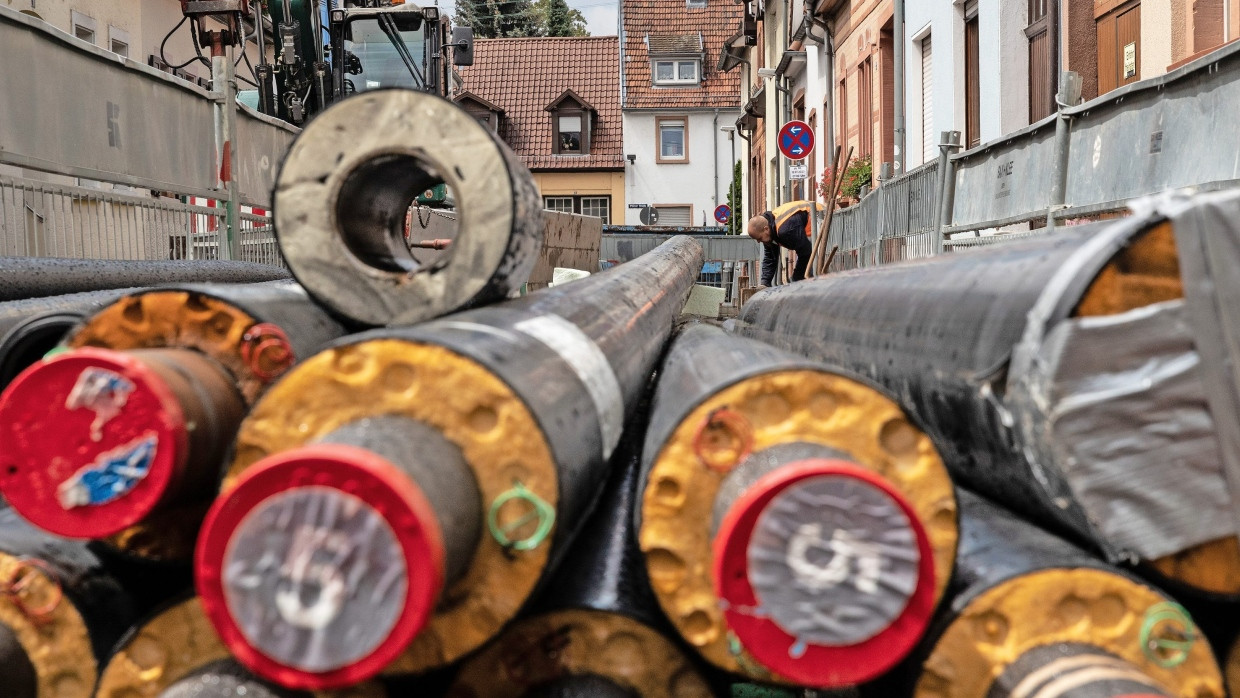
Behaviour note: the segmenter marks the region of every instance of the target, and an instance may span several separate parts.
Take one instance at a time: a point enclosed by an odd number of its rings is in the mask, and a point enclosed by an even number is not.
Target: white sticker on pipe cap
[[[584,384],[595,406],[601,431],[604,459],[609,459],[618,443],[623,429],[624,410],[622,393],[616,377],[607,358],[592,340],[575,325],[562,318],[552,315],[545,315],[515,323],[514,329],[541,342],[561,357],[572,369]]]

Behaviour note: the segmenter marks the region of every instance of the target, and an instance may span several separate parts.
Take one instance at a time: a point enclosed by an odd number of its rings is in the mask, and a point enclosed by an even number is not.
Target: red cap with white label
[[[792,462],[764,475],[740,495],[725,514],[714,541],[714,575],[716,592],[723,601],[725,621],[750,656],[777,676],[801,685],[826,688],[856,685],[884,674],[912,650],[930,621],[934,605],[933,554],[927,534],[909,504],[884,478],[851,462],[837,459],[815,458]]]

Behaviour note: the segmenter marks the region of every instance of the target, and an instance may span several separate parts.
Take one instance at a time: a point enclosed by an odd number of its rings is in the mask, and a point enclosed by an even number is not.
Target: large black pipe
[[[0,395],[0,430],[6,443],[0,485],[11,504],[33,523],[59,535],[82,538],[113,536],[143,522],[152,524],[140,535],[123,537],[118,546],[149,557],[186,559],[190,554],[197,523],[217,489],[226,452],[249,402],[298,359],[309,355],[346,331],[294,282],[285,280],[264,283],[169,286],[128,294],[93,313],[64,340],[69,349],[30,368]],[[123,461],[134,467],[135,476],[119,477],[115,465]]]
[[[294,368],[257,403],[239,431],[237,454],[224,496],[214,506],[199,544],[195,575],[208,614],[241,661],[267,675],[283,674],[296,685],[322,687],[374,673],[430,619],[424,641],[438,653],[420,652],[419,669],[433,668],[477,647],[523,604],[548,563],[561,555],[597,496],[626,417],[634,408],[700,267],[701,246],[689,237],[676,238],[637,260],[566,287],[549,289],[509,302],[410,327],[381,329],[350,336]],[[338,648],[309,665],[293,647],[254,649],[290,621],[276,613],[270,598],[281,582],[274,576],[240,591],[243,576],[270,553],[281,557],[292,538],[268,535],[253,549],[237,542],[255,534],[241,523],[253,511],[274,508],[276,500],[297,501],[305,473],[314,473],[315,492],[344,487],[364,493],[360,516],[376,523],[395,516],[389,543],[407,552],[386,557],[395,579],[420,580],[400,605],[364,609],[350,600],[335,608],[333,623],[367,622],[376,631],[363,658],[354,647]],[[443,570],[458,564],[449,538],[464,535],[464,527],[450,526],[424,502],[427,493],[416,468],[401,467],[351,438],[348,444],[332,443],[331,432],[376,416],[397,416],[425,424],[461,450],[480,492],[487,530],[473,551],[465,589],[456,584],[454,598],[433,610],[442,589]],[[456,623],[450,620],[475,603],[486,608]],[[223,604],[224,593],[244,593],[245,604]],[[344,520],[320,522],[327,531],[353,525]],[[407,551],[421,545],[427,552],[410,558]],[[263,663],[276,653],[280,668]],[[309,641],[318,631],[292,634]],[[329,500],[353,497],[343,489]]]
[[[959,490],[961,536],[956,571],[945,603],[916,655],[874,687],[883,694],[925,697],[949,695],[958,698],[1011,698],[1035,694],[1055,698],[1113,698],[1126,695],[1156,696],[1195,695],[1223,697],[1221,675],[1206,640],[1199,636],[1190,617],[1166,595],[1066,541],[1042,531],[972,493]]]
[[[596,505],[571,546],[517,622],[478,655],[465,663],[447,694],[450,698],[485,695],[529,698],[666,695],[719,695],[726,690],[722,683],[711,686],[706,675],[700,674],[676,639],[676,633],[658,609],[637,543],[635,522],[632,513],[638,500],[642,439],[649,416],[648,396],[630,419],[609,467],[610,472]]]
[[[821,688],[854,685],[882,674],[915,646],[951,573],[957,534],[952,484],[930,441],[883,391],[868,382],[760,342],[740,337],[708,324],[689,324],[676,335],[661,368],[653,415],[646,436],[637,508],[641,546],[663,608],[686,640],[714,665],[752,678]]]
[[[889,389],[932,434],[956,481],[1105,554],[1110,561],[1160,560],[1225,537],[1235,526],[1225,494],[1223,461],[1194,347],[1196,327],[1180,297],[1176,250],[1167,213],[1155,212],[1118,220],[1064,228],[1042,237],[884,267],[840,273],[759,293],[746,305],[736,326],[737,332],[871,378]],[[1132,297],[1090,317],[1078,317],[1078,308],[1123,273],[1131,248],[1156,270],[1137,274]],[[1189,511],[1195,505],[1211,515],[1207,536]],[[1231,561],[1214,559],[1202,565],[1240,570],[1233,552]]]
[[[372,90],[338,102],[311,121],[293,144],[283,163],[275,191],[275,224],[280,247],[295,276],[325,305],[341,315],[366,325],[408,324],[507,297],[529,279],[542,239],[542,199],[525,165],[493,131],[482,126],[467,112],[439,96],[411,90]],[[449,253],[429,266],[421,266],[410,253],[406,225],[411,205],[419,194],[441,183],[446,184],[457,205],[457,229]]]
[[[25,524],[11,508],[0,509],[0,587],[4,591],[5,617],[13,620],[0,622],[0,649],[5,657],[0,663],[0,684],[5,695],[25,696],[32,668],[37,676],[53,676],[68,696],[88,696],[99,669],[115,643],[136,619],[144,600],[135,600],[109,571],[102,559],[83,543],[56,538]],[[41,646],[29,647],[16,641],[22,637]]]
[[[279,267],[242,261],[198,260],[104,260],[34,257],[0,257],[0,301],[7,301],[84,292],[161,284],[202,282],[213,283],[249,283],[288,278],[289,272]]]

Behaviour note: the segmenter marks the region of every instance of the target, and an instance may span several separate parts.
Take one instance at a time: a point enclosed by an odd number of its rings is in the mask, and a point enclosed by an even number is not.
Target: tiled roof
[[[580,37],[480,39],[475,42],[474,65],[458,67],[466,91],[506,110],[498,133],[532,170],[597,169],[606,168],[623,169],[622,130],[619,91],[619,45],[617,36]],[[544,109],[563,95],[567,89],[597,111],[590,155],[553,155],[552,115]]]
[[[696,32],[685,34],[664,35],[656,34],[649,35],[647,41],[650,55],[689,54],[700,54],[703,50],[703,42],[701,33]]]
[[[732,0],[707,0],[705,8],[690,7],[685,0],[621,0],[625,54],[625,108],[680,108],[703,107],[738,108],[740,101],[740,69],[723,74],[717,70],[718,57],[725,41],[738,31],[744,6]],[[681,37],[700,32],[703,40],[701,69],[703,84],[684,87],[654,87],[651,76],[651,50],[647,43],[647,36],[657,52],[663,38],[673,36],[668,30],[679,30]]]

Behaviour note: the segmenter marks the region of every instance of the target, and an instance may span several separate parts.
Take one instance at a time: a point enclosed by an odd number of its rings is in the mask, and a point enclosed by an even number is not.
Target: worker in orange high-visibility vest
[[[750,237],[762,243],[764,248],[760,286],[770,286],[774,278],[778,264],[780,246],[789,249],[797,253],[792,281],[803,280],[812,253],[810,209],[811,201],[793,201],[751,218],[748,222],[746,230]],[[818,211],[824,210],[822,204],[815,204]]]

